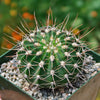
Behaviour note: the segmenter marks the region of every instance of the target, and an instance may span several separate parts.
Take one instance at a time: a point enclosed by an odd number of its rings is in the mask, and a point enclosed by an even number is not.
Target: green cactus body
[[[56,27],[44,27],[37,30],[35,30],[24,38],[19,44],[19,48],[16,55],[17,55],[17,59],[19,60],[19,67],[21,72],[27,75],[28,78],[27,78],[32,84],[37,85],[41,88],[54,88],[62,86],[66,86],[64,85],[69,84],[72,86],[72,84],[71,84],[75,79],[79,73],[81,73],[83,69],[82,68],[84,59],[87,57],[86,51],[84,47],[84,44],[80,42],[80,41],[71,31],[63,30],[60,29]]]

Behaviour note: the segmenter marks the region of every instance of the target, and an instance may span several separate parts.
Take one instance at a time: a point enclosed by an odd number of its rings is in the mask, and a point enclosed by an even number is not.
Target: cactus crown
[[[83,62],[84,60],[87,56],[85,47],[83,43],[81,43],[80,39],[74,35],[72,31],[67,31],[69,30],[62,28],[57,27],[59,26],[47,26],[45,27],[37,28],[37,30],[34,30],[29,33],[29,35],[26,35],[20,43],[19,41],[19,49],[18,49],[16,54],[17,58],[19,61],[19,66],[20,72],[26,74],[27,76],[28,81],[35,85],[39,86],[41,88],[54,88],[62,86],[66,86],[66,84],[70,84],[72,87],[72,82],[76,79],[78,74],[82,72],[83,68]]]

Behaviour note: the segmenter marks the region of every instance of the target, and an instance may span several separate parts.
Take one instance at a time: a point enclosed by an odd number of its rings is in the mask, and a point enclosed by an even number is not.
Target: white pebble
[[[41,97],[42,97],[42,93],[38,93],[38,96]]]
[[[26,92],[32,96],[33,92],[32,91],[28,91]]]
[[[4,68],[8,65],[5,63],[4,63],[0,66]]]
[[[2,74],[1,72],[1,76],[3,76],[3,78],[6,74],[4,71]]]

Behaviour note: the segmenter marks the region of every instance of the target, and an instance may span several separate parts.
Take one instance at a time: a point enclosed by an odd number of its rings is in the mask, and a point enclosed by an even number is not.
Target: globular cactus
[[[77,36],[75,36],[71,30],[69,32],[66,28],[65,30],[63,25],[62,29],[55,25],[51,26],[47,25],[46,27],[42,27],[38,28],[38,26],[36,30],[31,30],[29,34],[25,35],[25,36],[21,42],[19,42],[19,48],[17,51],[16,56],[19,61],[19,66],[20,72],[26,74],[27,76],[27,80],[33,84],[38,86],[41,88],[55,88],[63,86],[66,86],[66,84],[70,84],[70,86],[72,86],[72,82],[76,79],[78,74],[82,74],[82,72],[84,69],[83,67],[84,63],[83,63],[85,58],[87,58],[87,54],[86,51],[87,51],[84,45]]]

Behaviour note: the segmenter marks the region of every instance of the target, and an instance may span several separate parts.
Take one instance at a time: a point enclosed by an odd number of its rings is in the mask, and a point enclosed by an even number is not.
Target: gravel
[[[78,89],[83,84],[89,79],[93,76],[99,71],[100,71],[100,63],[96,63],[90,55],[88,58],[84,60],[84,71],[81,73],[84,74],[85,78],[82,78],[85,80],[81,80],[83,79],[79,77],[84,77],[80,74],[78,74],[77,77],[78,77],[74,83],[73,81],[72,85],[74,86],[74,88],[69,85],[71,84],[66,84],[66,87],[61,87],[54,90],[54,91],[50,89],[40,89],[36,86],[32,86],[31,88],[31,84],[26,80],[27,76],[27,75],[20,73],[19,69],[17,68],[18,64],[18,60],[17,62],[16,58],[14,58],[10,61],[6,63],[3,63],[1,66],[0,70],[0,74],[11,82],[19,87],[23,90],[25,91],[32,96],[39,100],[64,100]]]

